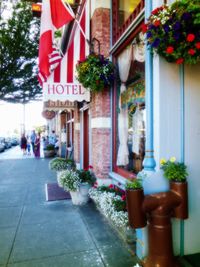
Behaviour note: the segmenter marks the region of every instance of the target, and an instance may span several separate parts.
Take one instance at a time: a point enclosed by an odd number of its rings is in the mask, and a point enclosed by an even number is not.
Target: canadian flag
[[[62,0],[43,0],[42,6],[41,25],[40,31],[39,52],[39,71],[38,78],[41,85],[46,81],[50,74],[52,70],[52,63],[55,67],[55,63],[52,59],[55,52],[54,37],[54,30],[60,28],[74,19],[75,19],[75,16],[71,10],[66,6]],[[57,61],[58,65],[59,63],[58,59]],[[61,55],[60,58],[61,61]]]

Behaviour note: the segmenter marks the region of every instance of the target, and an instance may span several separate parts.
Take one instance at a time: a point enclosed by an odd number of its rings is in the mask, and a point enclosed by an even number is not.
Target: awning
[[[76,106],[76,104],[74,102],[66,101],[63,102],[58,100],[56,101],[52,101],[48,100],[50,101],[43,102],[43,111],[69,111],[75,108]]]
[[[80,28],[77,24],[77,22],[75,22],[71,33],[70,40],[67,51],[60,64],[54,71],[48,79],[46,83],[43,83],[43,100],[44,102],[49,100],[54,101],[70,101],[72,102],[77,101],[79,102],[84,100],[88,102],[90,99],[90,92],[87,90],[76,80],[75,67],[78,62],[84,60],[89,53],[89,49],[86,38],[89,40],[89,25],[90,21],[89,14],[89,1],[86,1],[85,7],[83,9],[79,20]],[[85,34],[85,37],[81,31],[80,26]]]

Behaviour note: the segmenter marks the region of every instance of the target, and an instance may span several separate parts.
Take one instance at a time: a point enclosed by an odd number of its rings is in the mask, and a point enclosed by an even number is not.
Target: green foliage
[[[18,1],[18,3],[14,4],[12,14],[8,20],[2,19],[0,22],[0,88],[0,100],[16,103],[26,103],[41,97],[41,89],[37,80],[37,63],[39,32],[39,20],[32,17],[31,4],[24,1]]]
[[[134,179],[127,181],[125,188],[126,186],[126,190],[134,190],[141,189],[143,188],[142,184],[142,180],[140,179]]]
[[[124,195],[124,191],[117,187],[111,184],[112,185],[106,186],[107,185],[98,186],[97,189],[98,191],[103,192],[113,193],[120,196]]]
[[[153,10],[148,20],[147,24],[143,27],[143,32],[146,32],[146,38],[148,42],[149,47],[153,49],[157,53],[161,56],[165,58],[169,62],[174,62],[178,64],[197,64],[200,60],[200,1],[196,0],[195,1],[185,0],[176,1],[170,6],[165,5],[160,7]]]
[[[96,179],[96,178],[93,172],[89,170],[85,170],[81,169],[82,170],[77,170],[77,172],[79,176],[81,183],[88,183],[92,185],[95,183]]]
[[[186,181],[187,175],[188,177],[187,167],[184,163],[176,162],[176,160],[172,158],[173,159],[167,160],[169,161],[162,160],[161,163],[161,169],[163,170],[164,174],[165,177],[169,180],[173,181],[182,182]]]
[[[80,180],[78,175],[76,171],[71,170],[67,169],[69,170],[64,170],[59,172],[57,176],[59,186],[63,187],[64,190],[69,191],[77,191],[79,190]]]
[[[101,91],[105,88],[110,86],[113,83],[114,79],[115,69],[113,63],[107,59],[105,59],[103,55],[100,55],[90,54],[85,60],[78,63],[76,67],[77,73],[77,78],[80,83],[86,88],[90,89],[92,91]]]
[[[57,157],[55,158],[50,161],[49,162],[49,166],[50,170],[60,171],[63,170],[74,167],[75,165],[73,160],[69,159],[61,158],[62,157]]]
[[[48,144],[44,150],[50,151],[51,150],[55,150],[55,149],[54,145],[50,144]]]
[[[120,211],[126,211],[126,201],[121,199],[115,199],[117,198],[113,199],[112,203],[114,207],[115,210],[119,212]]]

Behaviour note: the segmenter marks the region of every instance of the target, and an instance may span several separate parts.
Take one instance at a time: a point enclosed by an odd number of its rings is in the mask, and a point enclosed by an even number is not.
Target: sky
[[[24,109],[22,104],[13,104],[2,102],[0,102],[0,136],[11,136],[13,133],[14,129],[17,129],[19,133],[21,133],[21,129],[23,129],[24,119]],[[43,109],[43,103],[42,101],[39,101],[31,103],[25,105],[25,127],[26,131],[31,131],[36,126],[46,125],[46,121],[42,116],[41,114]]]

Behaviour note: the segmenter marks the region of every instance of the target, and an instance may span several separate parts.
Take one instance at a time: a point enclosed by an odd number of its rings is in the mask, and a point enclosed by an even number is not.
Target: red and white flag
[[[62,0],[43,0],[42,8],[41,23],[40,35],[39,48],[39,71],[38,78],[41,85],[45,82],[51,73],[53,65],[55,67],[54,63],[59,64],[59,57],[57,52],[57,57],[54,58],[56,49],[53,47],[54,35],[54,29],[57,29],[72,21],[75,17],[71,10],[66,6]],[[54,61],[56,58],[56,62]]]

